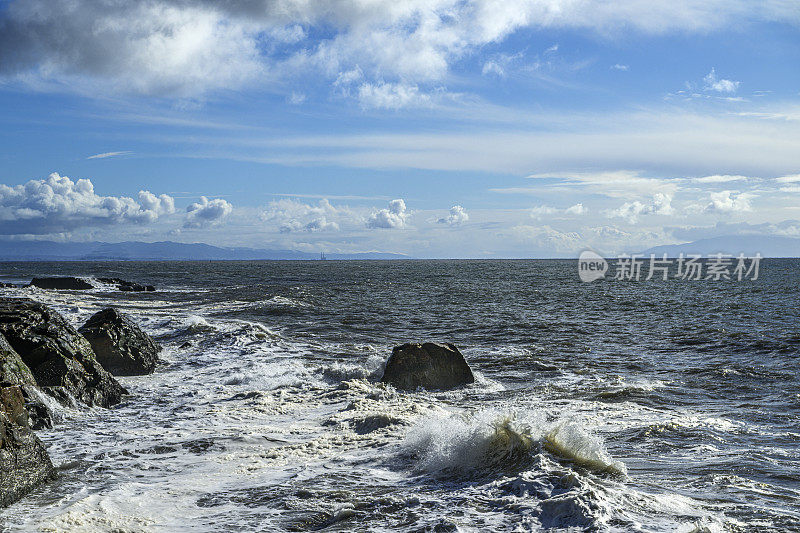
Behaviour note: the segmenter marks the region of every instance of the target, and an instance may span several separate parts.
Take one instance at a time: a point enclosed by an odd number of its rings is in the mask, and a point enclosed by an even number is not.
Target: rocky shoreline
[[[45,394],[68,408],[81,406],[110,408],[122,401],[128,392],[114,377],[152,374],[156,368],[161,347],[124,314],[114,308],[106,308],[94,314],[77,330],[59,313],[46,305],[28,298],[0,298],[0,507],[9,505],[57,475],[44,445],[33,431],[54,427],[52,412],[42,400]],[[395,347],[386,364],[381,381],[401,390],[432,389],[448,389],[474,383],[473,373],[460,351],[453,344],[409,343]],[[48,286],[65,290],[82,290],[86,281],[81,278],[37,278],[45,281],[33,286]]]
[[[120,375],[139,375],[152,373],[156,367],[160,347],[129,318],[115,309],[105,309],[95,314],[77,331],[63,316],[46,305],[27,298],[0,298],[0,507],[13,503],[40,485],[55,477],[55,470],[43,444],[33,431],[54,426],[52,413],[40,399],[44,393],[63,405],[73,407],[80,405],[109,408],[121,402],[128,392],[114,377]],[[80,278],[51,278],[59,280]]]

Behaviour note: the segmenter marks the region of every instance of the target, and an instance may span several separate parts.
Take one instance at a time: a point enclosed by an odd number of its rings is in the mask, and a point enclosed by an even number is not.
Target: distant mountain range
[[[721,253],[737,256],[741,253],[749,257],[754,256],[758,253],[763,257],[800,257],[800,239],[789,237],[770,235],[741,235],[737,236],[725,236],[710,238],[682,244],[667,245],[659,246],[644,250],[644,255],[654,254],[661,257],[665,252],[668,257],[677,257],[681,252],[685,255],[694,254],[705,256]]]
[[[238,247],[219,247],[201,243],[181,243],[166,241],[150,243],[136,241],[116,243],[91,242],[17,241],[0,241],[0,261],[92,261],[117,260],[319,260],[321,255],[315,253],[277,249],[261,249]],[[656,246],[640,252],[647,256],[651,253],[661,257],[665,252],[670,257],[681,255],[698,254],[705,256],[722,253],[736,256],[741,253],[751,257],[760,252],[762,257],[800,257],[800,239],[791,237],[759,235],[717,237],[679,244]],[[325,254],[328,260],[366,260],[411,259],[407,255],[381,252],[368,252],[348,254]]]
[[[246,248],[232,248],[218,247],[200,243],[187,244],[167,241],[150,243],[140,242],[128,242],[114,243],[92,242],[68,243],[48,241],[0,241],[0,261],[20,261],[43,260],[68,261],[139,260],[311,260],[320,259],[320,254],[288,250],[273,250]],[[391,253],[370,252],[349,254],[326,254],[326,259],[409,259],[404,255]]]

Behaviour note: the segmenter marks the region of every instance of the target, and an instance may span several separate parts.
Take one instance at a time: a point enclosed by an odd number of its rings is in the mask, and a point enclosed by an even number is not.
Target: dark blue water
[[[270,530],[330,528],[337,530],[511,529],[800,531],[800,381],[798,377],[800,260],[764,260],[757,281],[579,281],[576,261],[484,261],[0,263],[2,281],[27,280],[36,275],[112,276],[158,286],[156,293],[6,291],[7,296],[28,296],[52,303],[78,324],[92,311],[111,304],[125,309],[166,346],[167,365],[154,376],[126,381],[135,398],[113,413],[66,413],[62,428],[41,435],[59,460],[81,459],[53,487],[0,514],[13,527],[67,527],[71,521],[93,531],[111,526],[99,518],[103,509],[116,527],[151,530],[242,528]],[[475,386],[451,393],[398,393],[377,384],[381,364],[397,343],[440,339],[458,345],[480,377]],[[159,495],[171,503],[144,511],[130,503]],[[142,440],[176,449],[158,458],[143,452]],[[185,444],[207,438],[212,451],[195,455]],[[86,417],[102,436],[85,435]],[[201,475],[208,488],[185,489],[199,480]]]

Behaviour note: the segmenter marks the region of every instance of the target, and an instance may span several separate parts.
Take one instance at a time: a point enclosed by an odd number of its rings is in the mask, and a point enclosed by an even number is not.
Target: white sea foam
[[[422,420],[410,430],[403,447],[418,458],[417,467],[427,472],[460,470],[467,471],[506,466],[516,462],[522,463],[542,447],[560,458],[568,460],[594,470],[625,474],[627,470],[622,462],[614,460],[607,452],[602,439],[573,423],[563,422],[549,428],[541,416],[527,415],[523,422],[516,415],[499,413],[495,411],[484,411],[474,415],[453,415]]]
[[[561,457],[568,459],[593,470],[610,472],[624,475],[627,474],[627,467],[620,461],[614,460],[607,451],[604,443],[601,438],[590,433],[585,429],[574,423],[562,422],[557,425],[546,433],[543,440],[545,449]]]

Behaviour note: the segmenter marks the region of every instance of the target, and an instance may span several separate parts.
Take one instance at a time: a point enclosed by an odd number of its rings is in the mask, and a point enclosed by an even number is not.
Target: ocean
[[[618,280],[579,281],[576,261],[353,261],[0,263],[0,280],[26,282],[40,275],[113,276],[158,287],[151,293],[2,289],[4,297],[27,296],[54,306],[76,327],[102,307],[123,309],[163,346],[163,364],[150,376],[118,378],[132,394],[116,408],[73,410],[53,405],[60,423],[53,429],[39,432],[60,472],[58,479],[0,512],[0,530],[70,531],[800,531],[800,305],[800,261],[768,259],[756,281]],[[395,344],[429,340],[455,343],[476,373],[475,384],[449,391],[400,392],[379,383],[382,367]]]

